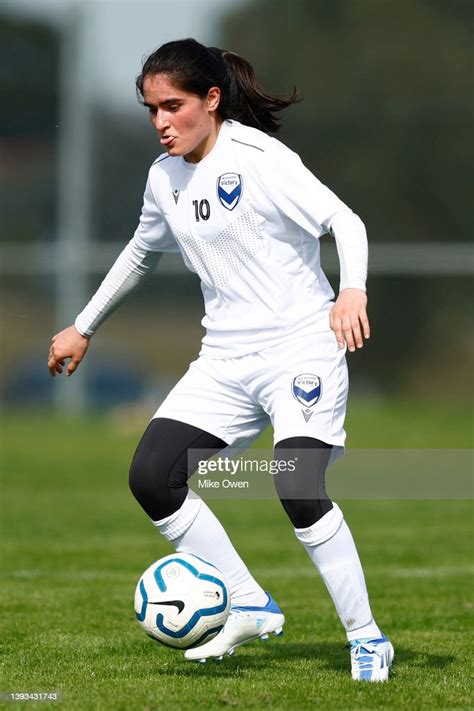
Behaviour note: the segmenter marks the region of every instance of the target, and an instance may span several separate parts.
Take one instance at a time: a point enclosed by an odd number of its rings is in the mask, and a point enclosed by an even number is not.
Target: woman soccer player
[[[294,93],[287,101],[269,95],[257,82],[252,66],[238,55],[187,39],[164,44],[147,59],[136,83],[165,152],[150,167],[138,229],[74,324],[53,337],[48,362],[51,375],[61,373],[68,357],[67,374],[71,375],[80,363],[98,326],[143,277],[152,272],[162,252],[180,251],[188,268],[200,276],[205,305],[205,333],[200,354],[154,415],[137,448],[130,470],[130,489],[157,528],[178,552],[194,553],[218,567],[229,581],[232,605],[225,627],[213,640],[184,654],[187,659],[220,658],[247,641],[281,632],[285,616],[270,595],[261,588],[238,555],[223,527],[201,499],[188,491],[187,480],[196,468],[195,451],[211,453],[252,440],[271,422],[274,430],[275,459],[296,461],[295,472],[281,471],[275,477],[276,489],[297,536],[326,584],[351,645],[352,678],[374,681],[387,680],[394,650],[372,617],[363,572],[353,540],[340,508],[325,495],[325,471],[329,462],[343,447],[345,436],[343,426],[348,385],[345,352],[361,348],[370,331],[366,307],[367,240],[363,221],[306,169],[296,154],[269,135],[279,128],[274,114],[298,100]],[[318,238],[330,232],[336,240],[341,268],[340,292],[337,301],[321,268]]]

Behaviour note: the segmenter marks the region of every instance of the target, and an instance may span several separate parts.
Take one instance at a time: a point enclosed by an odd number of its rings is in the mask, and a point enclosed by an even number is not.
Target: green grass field
[[[394,641],[397,658],[391,682],[377,686],[351,682],[344,635],[324,586],[318,578],[277,501],[223,501],[211,502],[252,571],[284,609],[287,619],[284,637],[264,645],[258,642],[240,648],[232,658],[201,665],[185,662],[181,653],[159,646],[146,637],[134,619],[132,596],[138,576],[155,559],[172,551],[160,538],[128,492],[127,468],[140,432],[123,433],[110,419],[66,420],[46,414],[28,417],[12,415],[2,421],[2,567],[0,597],[2,605],[0,692],[60,691],[62,709],[156,710],[203,708],[271,709],[472,708],[470,680],[472,656],[472,503],[468,501],[341,501],[359,547],[377,620]],[[353,447],[438,447],[441,431],[445,447],[471,447],[470,414],[468,408],[437,408],[409,403],[364,405],[351,405],[348,427]]]

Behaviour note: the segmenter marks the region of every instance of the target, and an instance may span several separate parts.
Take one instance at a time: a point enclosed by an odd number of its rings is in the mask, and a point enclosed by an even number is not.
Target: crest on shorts
[[[233,210],[239,202],[243,192],[243,181],[241,175],[234,173],[226,173],[217,178],[217,194],[220,202],[227,210]]]
[[[312,415],[311,408],[320,400],[322,392],[322,385],[321,378],[315,374],[304,373],[295,377],[292,382],[292,392],[295,399],[305,408],[301,411],[307,423]]]

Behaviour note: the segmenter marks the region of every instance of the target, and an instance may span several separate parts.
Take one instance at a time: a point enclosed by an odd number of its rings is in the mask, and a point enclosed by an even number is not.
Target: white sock
[[[380,630],[373,619],[363,572],[357,551],[350,531],[337,504],[333,503],[333,508],[312,526],[302,529],[295,529],[296,536],[302,542],[314,565],[321,575],[334,603],[339,617],[346,630],[348,640],[370,638],[374,639],[382,636]]]
[[[259,606],[265,606],[267,602],[267,595],[254,579],[234,548],[226,532],[216,517],[204,502],[191,491],[180,509],[169,517],[153,523],[167,539],[173,543],[177,552],[194,554],[215,565],[224,575],[228,583],[231,597],[232,605]]]

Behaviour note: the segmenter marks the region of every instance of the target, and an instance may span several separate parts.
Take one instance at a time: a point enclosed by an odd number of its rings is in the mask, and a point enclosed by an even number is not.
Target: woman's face
[[[175,86],[169,76],[165,74],[147,75],[143,82],[143,90],[144,104],[149,109],[151,122],[160,135],[160,142],[171,156],[183,156],[190,162],[198,162],[209,152],[215,143],[220,125],[216,111],[220,98],[220,90],[216,86],[210,89],[206,98],[202,98],[197,95],[180,89]]]

